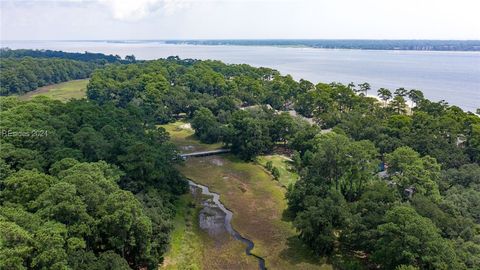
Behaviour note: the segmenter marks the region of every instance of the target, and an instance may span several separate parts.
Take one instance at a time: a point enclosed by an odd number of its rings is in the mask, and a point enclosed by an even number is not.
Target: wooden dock
[[[180,154],[180,156],[182,159],[186,159],[190,157],[201,157],[215,155],[227,153],[231,152],[230,151],[230,149],[217,149],[219,150],[204,151],[189,153],[184,154]]]

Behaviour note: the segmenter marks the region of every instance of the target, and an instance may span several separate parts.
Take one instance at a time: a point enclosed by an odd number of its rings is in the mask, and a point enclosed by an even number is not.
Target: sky
[[[372,39],[480,39],[480,0],[290,0],[0,0],[1,5],[0,22],[0,39],[5,40],[98,40],[187,39]]]

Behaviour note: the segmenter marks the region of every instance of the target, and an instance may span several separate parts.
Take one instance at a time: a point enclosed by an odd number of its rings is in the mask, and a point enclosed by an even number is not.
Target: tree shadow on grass
[[[286,209],[282,212],[282,216],[281,220],[285,222],[293,222],[294,218],[294,216],[292,212],[287,208],[288,209]]]
[[[320,265],[327,263],[327,258],[319,256],[315,254],[296,236],[292,236],[287,239],[287,248],[281,251],[280,256],[283,259],[289,262],[294,265],[301,263],[307,263],[311,264]]]

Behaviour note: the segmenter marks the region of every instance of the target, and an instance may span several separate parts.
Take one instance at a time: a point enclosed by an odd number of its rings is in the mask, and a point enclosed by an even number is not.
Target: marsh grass
[[[246,162],[230,154],[222,155],[188,159],[178,167],[182,174],[200,184],[208,186],[212,192],[218,193],[223,204],[233,212],[232,226],[241,234],[254,242],[255,247],[251,252],[264,258],[268,269],[306,269],[313,270],[317,269],[326,270],[333,269],[331,265],[326,262],[326,258],[315,256],[296,237],[297,233],[290,220],[285,217],[287,205],[284,185],[296,181],[296,174],[287,174],[288,169],[281,156],[272,156],[272,162],[275,161],[280,170],[284,168],[284,178],[276,181],[271,176],[259,162]],[[194,231],[200,240],[203,248],[202,269],[258,269],[257,260],[250,256],[245,256],[245,246],[232,238],[220,244],[216,243],[203,231],[199,229]],[[220,148],[221,144],[211,145],[203,144],[195,138],[193,130],[186,128],[184,121],[162,126],[170,133],[172,142],[180,146],[194,146],[196,150],[207,150]],[[196,224],[198,229],[198,218]]]
[[[232,221],[233,227],[243,235],[255,243],[255,247],[251,252],[262,257],[266,260],[267,268],[274,269],[333,269],[330,265],[325,263],[326,259],[315,256],[308,251],[299,241],[295,241],[297,234],[290,221],[283,218],[283,214],[287,206],[285,198],[285,190],[279,182],[274,180],[261,166],[251,162],[247,163],[231,155],[222,155],[188,159],[183,166],[179,167],[180,171],[189,178],[199,183],[210,187],[211,191],[219,193],[222,201],[234,214]],[[217,159],[222,159],[222,165],[218,165]],[[235,256],[235,254],[224,254],[224,256]]]

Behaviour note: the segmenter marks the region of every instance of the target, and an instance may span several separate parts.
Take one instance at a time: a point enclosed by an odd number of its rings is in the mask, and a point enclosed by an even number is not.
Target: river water
[[[98,52],[123,56],[133,54],[139,59],[149,60],[177,55],[182,58],[213,59],[235,64],[244,63],[256,66],[270,67],[278,70],[284,74],[290,74],[296,79],[304,78],[313,82],[341,82],[346,84],[352,81],[356,83],[369,82],[372,86],[372,95],[380,86],[393,90],[400,87],[419,89],[423,91],[426,97],[434,101],[446,100],[449,104],[456,105],[466,110],[474,111],[480,107],[480,52],[395,51],[351,50],[320,49],[299,47],[247,46],[214,46],[171,44],[155,41],[126,42],[86,41],[1,41],[1,47],[36,49],[45,49],[62,50],[72,52]]]

